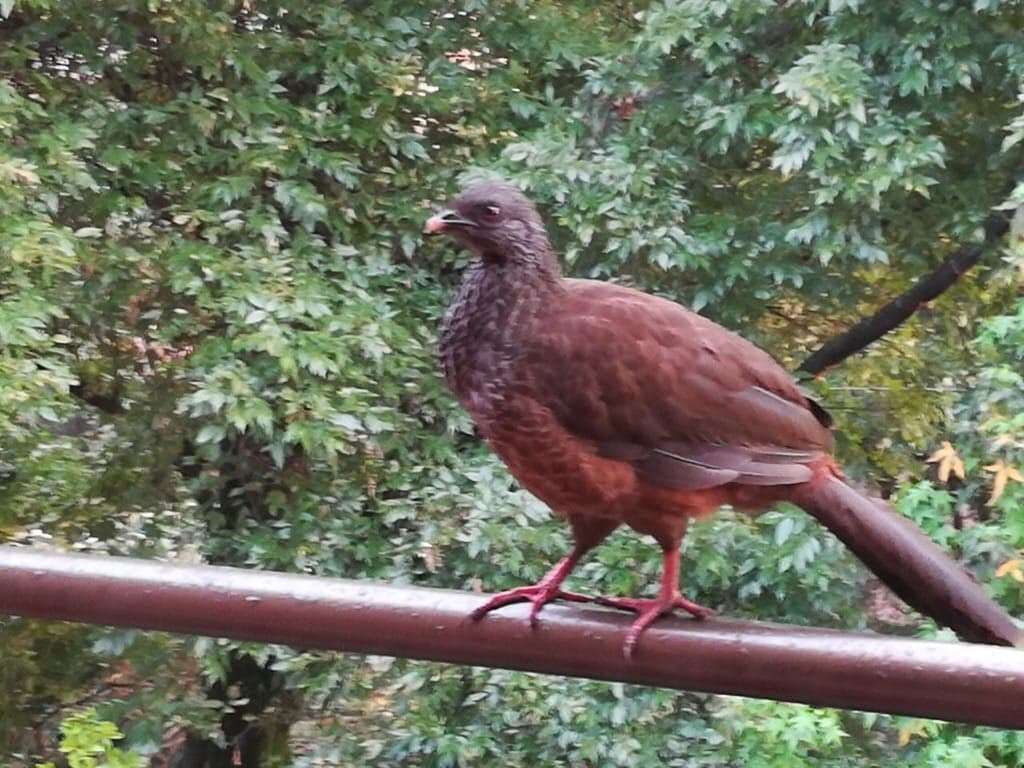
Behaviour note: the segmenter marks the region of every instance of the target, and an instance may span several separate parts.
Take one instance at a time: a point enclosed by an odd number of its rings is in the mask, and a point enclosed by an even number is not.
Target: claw
[[[478,621],[491,611],[518,602],[532,602],[529,618],[532,629],[537,627],[539,614],[544,605],[555,600],[563,600],[573,602],[594,602],[611,607],[634,612],[639,614],[628,631],[624,642],[623,651],[626,658],[630,659],[644,630],[659,617],[670,613],[677,608],[685,610],[697,619],[703,619],[713,615],[713,611],[682,596],[677,588],[679,555],[678,547],[667,548],[663,554],[663,568],[660,593],[656,598],[625,598],[593,597],[561,590],[560,586],[582,554],[590,548],[577,544],[572,553],[555,565],[541,581],[533,585],[520,587],[495,594],[483,605],[475,609],[470,615],[471,620]]]
[[[539,622],[539,614],[545,604],[558,600],[564,600],[572,602],[592,602],[593,598],[581,594],[564,591],[560,589],[554,584],[547,583],[543,580],[537,584],[515,588],[495,594],[488,602],[477,608],[469,616],[474,621],[478,621],[491,611],[512,604],[520,602],[532,602],[529,619],[531,627],[536,628]]]
[[[601,605],[636,612],[638,616],[627,632],[623,646],[623,653],[626,659],[631,659],[641,635],[655,620],[680,608],[691,614],[695,619],[702,620],[714,614],[713,610],[689,600],[677,592],[674,596],[651,598],[619,598],[599,597],[594,600]]]
[[[524,602],[532,602],[529,620],[532,628],[537,628],[539,614],[544,605],[555,600],[564,600],[572,602],[590,602],[594,600],[587,596],[561,590],[560,586],[583,554],[587,551],[587,547],[577,545],[569,555],[558,562],[537,584],[515,588],[493,595],[490,600],[470,613],[471,620],[478,621],[491,611],[513,603]]]

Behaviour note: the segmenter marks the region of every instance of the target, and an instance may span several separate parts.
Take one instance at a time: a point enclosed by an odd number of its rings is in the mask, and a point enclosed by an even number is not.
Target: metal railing
[[[474,624],[467,617],[487,596],[468,593],[210,566],[190,566],[126,558],[76,555],[14,547],[0,547],[0,614],[279,643],[306,649],[329,649],[764,698],[1024,729],[1024,651],[999,647],[936,642],[714,618],[701,622],[680,618],[662,619],[644,635],[632,660],[622,657],[622,639],[632,617],[596,607],[547,606],[537,629],[530,629],[525,606],[508,607]]]

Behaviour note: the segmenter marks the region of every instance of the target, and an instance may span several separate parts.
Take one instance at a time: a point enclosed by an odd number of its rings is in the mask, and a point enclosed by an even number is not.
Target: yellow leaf
[[[950,452],[954,450],[948,441],[944,441],[941,447],[932,454],[926,461],[929,463],[940,461]]]
[[[944,484],[948,482],[951,473],[962,480],[965,476],[965,471],[963,462],[949,441],[944,441],[941,447],[937,450],[927,459],[927,463],[938,463],[938,469],[937,474],[940,482]]]
[[[903,727],[899,729],[898,741],[900,746],[906,746],[910,741],[913,736],[928,736],[928,727],[926,722],[919,720],[912,720]]]
[[[27,166],[14,167],[9,170],[11,177],[16,181],[31,185],[37,185],[40,180],[37,174],[32,170],[32,166],[26,165]]]
[[[995,574],[996,578],[1001,578],[1009,574],[1019,582],[1024,582],[1024,571],[1021,570],[1021,566],[1024,561],[1018,558],[1014,558],[1007,561],[1002,564],[996,569]]]
[[[1024,477],[1016,467],[1006,464],[1001,458],[995,462],[983,468],[994,475],[992,492],[989,499],[986,504],[990,506],[994,505],[1003,494],[1009,479],[1018,482],[1024,482]]]

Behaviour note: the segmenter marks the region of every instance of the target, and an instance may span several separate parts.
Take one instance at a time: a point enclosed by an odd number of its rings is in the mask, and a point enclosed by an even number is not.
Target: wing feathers
[[[740,474],[736,471],[726,468],[719,468],[661,449],[653,449],[641,460],[633,463],[642,478],[656,485],[675,490],[693,490],[719,486],[737,480]]]
[[[523,338],[509,385],[541,402],[567,432],[595,447],[600,456],[631,464],[645,482],[671,489],[711,488],[734,482],[752,485],[790,485],[810,480],[809,465],[829,451],[831,440],[827,415],[799,390],[788,375],[769,355],[733,333],[670,302],[607,283],[565,279],[560,300],[544,307],[529,336]]]
[[[715,487],[734,482],[758,486],[788,485],[809,481],[812,473],[806,463],[820,455],[813,452],[782,449],[771,447],[736,447],[672,442],[664,443],[652,448],[633,443],[611,442],[597,445],[598,452],[601,456],[631,463],[644,480],[658,486],[675,490],[691,490]]]

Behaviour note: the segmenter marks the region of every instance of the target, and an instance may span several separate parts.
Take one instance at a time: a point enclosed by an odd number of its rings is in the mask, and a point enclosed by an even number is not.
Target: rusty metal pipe
[[[620,647],[632,617],[596,607],[548,606],[536,631],[529,628],[525,606],[508,607],[475,624],[466,618],[486,597],[469,593],[210,566],[188,566],[126,558],[76,555],[0,546],[0,614],[212,636],[482,666],[917,716],[1024,729],[1024,652],[1008,648],[936,642],[713,618],[702,622],[681,618],[662,619],[644,635],[632,662],[624,659]]]

